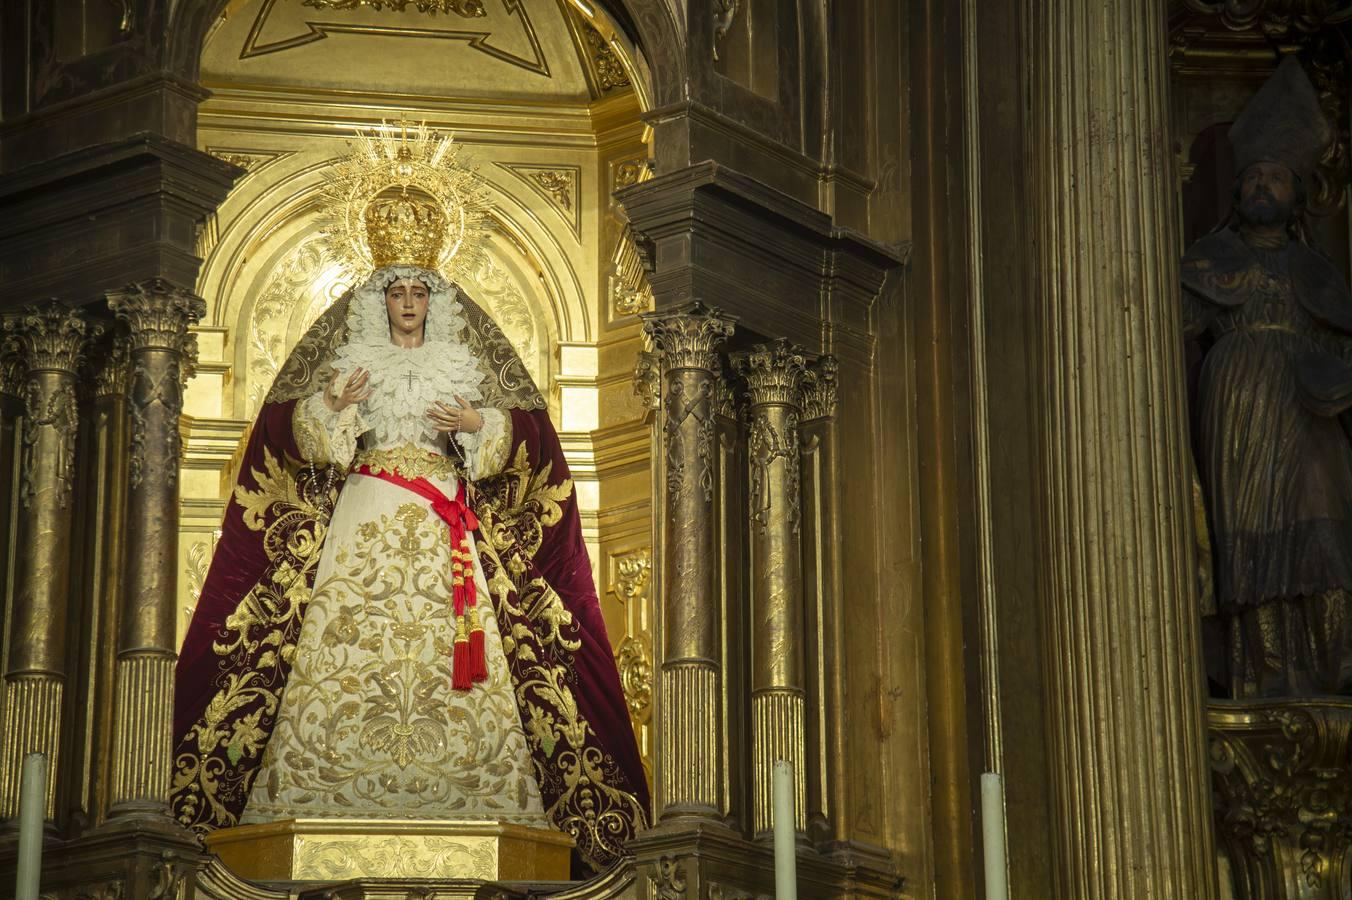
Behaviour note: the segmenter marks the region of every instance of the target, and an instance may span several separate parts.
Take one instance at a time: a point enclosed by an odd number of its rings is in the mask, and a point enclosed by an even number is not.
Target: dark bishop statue
[[[1211,673],[1236,698],[1352,693],[1352,457],[1348,413],[1352,405],[1352,301],[1344,277],[1310,242],[1305,220],[1305,193],[1332,135],[1313,88],[1296,58],[1287,56],[1230,129],[1237,174],[1232,212],[1216,229],[1189,248],[1181,264],[1185,333],[1204,353],[1194,398],[1195,447],[1214,556],[1214,606],[1224,643],[1223,671]]]

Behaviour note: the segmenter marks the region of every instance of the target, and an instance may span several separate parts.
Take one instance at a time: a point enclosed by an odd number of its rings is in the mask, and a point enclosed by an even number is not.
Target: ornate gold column
[[[799,424],[801,382],[805,366],[805,356],[784,339],[761,345],[737,361],[746,382],[750,416],[747,438],[747,454],[750,472],[749,504],[751,583],[751,692],[753,780],[753,830],[756,835],[766,834],[773,826],[773,764],[780,759],[793,764],[797,831],[806,832],[805,697]]]
[[[1193,591],[1176,226],[1167,97],[1167,0],[1030,0],[1024,9],[1029,25],[1031,202],[1039,326],[1040,462],[1047,729],[1057,897],[1210,899],[1216,891],[1197,610]]]
[[[719,819],[725,802],[722,782],[724,737],[721,726],[721,688],[718,557],[716,510],[717,471],[713,404],[719,372],[718,350],[733,330],[733,319],[697,302],[667,312],[644,314],[645,331],[661,355],[662,384],[660,422],[665,479],[661,597],[662,660],[660,669],[658,735],[660,765],[656,804],[661,821],[684,817]]]
[[[832,356],[822,356],[803,373],[800,434],[804,564],[804,603],[807,619],[806,635],[807,661],[806,681],[808,702],[806,812],[811,835],[816,842],[848,840],[840,814],[845,802],[845,783],[839,767],[846,756],[843,715],[844,703],[842,666],[845,649],[842,612],[838,606],[842,595],[838,555],[839,525],[836,518],[839,496],[835,421],[836,409],[837,362]]]
[[[22,760],[28,753],[41,752],[49,756],[51,773],[61,772],[60,743],[67,662],[67,625],[70,588],[70,543],[76,433],[78,428],[77,371],[85,341],[101,330],[53,299],[5,320],[5,331],[15,339],[26,369],[22,389],[24,405],[20,474],[14,592],[9,629],[9,653],[5,676],[4,720],[0,738],[0,820],[16,816]],[[56,777],[48,782],[47,819],[55,818]]]
[[[173,670],[176,654],[176,580],[179,503],[177,476],[180,460],[179,420],[182,407],[182,366],[189,325],[205,315],[203,300],[159,278],[108,295],[109,308],[127,325],[132,373],[129,400],[131,426],[125,545],[116,676],[110,820],[166,816],[171,767]]]
[[[107,352],[94,374],[95,422],[94,452],[97,528],[92,569],[94,605],[98,638],[92,665],[93,702],[92,743],[95,749],[92,771],[92,804],[96,822],[104,820],[111,805],[114,733],[114,701],[121,595],[120,575],[124,558],[126,502],[128,487],[129,438],[128,395],[130,375],[129,347],[125,335],[119,333],[108,343]]]

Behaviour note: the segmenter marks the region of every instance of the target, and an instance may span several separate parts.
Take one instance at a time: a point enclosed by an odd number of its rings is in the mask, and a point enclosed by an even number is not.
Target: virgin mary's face
[[[392,337],[400,336],[422,338],[430,296],[429,290],[422,282],[410,279],[398,279],[387,288],[385,296]]]

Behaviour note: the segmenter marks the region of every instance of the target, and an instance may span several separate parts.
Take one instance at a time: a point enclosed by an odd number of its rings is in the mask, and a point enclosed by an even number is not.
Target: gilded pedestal
[[[1236,900],[1338,900],[1352,896],[1352,699],[1213,702],[1208,711],[1211,768],[1213,776],[1217,836],[1230,865]]]
[[[661,630],[663,646],[659,688],[659,775],[657,801],[660,819],[683,816],[718,818],[723,810],[724,737],[721,727],[721,688],[718,562],[719,550],[715,528],[717,477],[713,403],[719,371],[718,349],[734,328],[732,320],[697,303],[670,312],[644,315],[646,331],[661,355],[662,381],[660,417],[665,478]]]
[[[751,685],[754,834],[766,834],[773,826],[773,771],[776,760],[786,760],[794,767],[795,829],[806,832],[804,617],[803,610],[799,421],[800,386],[805,365],[804,355],[782,339],[759,347],[739,360],[739,369],[746,381],[750,414],[747,441],[750,489],[749,518],[752,592],[751,603],[752,640]]]
[[[70,578],[70,539],[78,405],[75,387],[76,373],[86,340],[99,332],[76,313],[53,300],[6,319],[5,329],[23,359],[23,422],[21,443],[13,608],[10,613],[8,663],[5,674],[4,722],[0,730],[0,819],[16,816],[22,760],[30,752],[47,754],[51,772],[61,772],[62,702],[66,679]],[[47,818],[54,818],[58,778],[48,782]]]
[[[267,881],[344,881],[352,879],[384,879],[417,878],[529,881],[568,880],[572,838],[557,831],[496,822],[443,820],[291,819],[271,823],[220,829],[206,837],[207,847],[239,877]]]

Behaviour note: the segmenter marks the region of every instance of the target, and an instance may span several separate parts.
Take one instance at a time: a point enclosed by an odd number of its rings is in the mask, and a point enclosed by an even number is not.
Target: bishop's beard
[[[1269,227],[1289,222],[1293,213],[1293,205],[1289,202],[1278,202],[1272,194],[1264,190],[1259,190],[1240,201],[1239,212],[1241,220],[1247,224],[1262,227]]]

